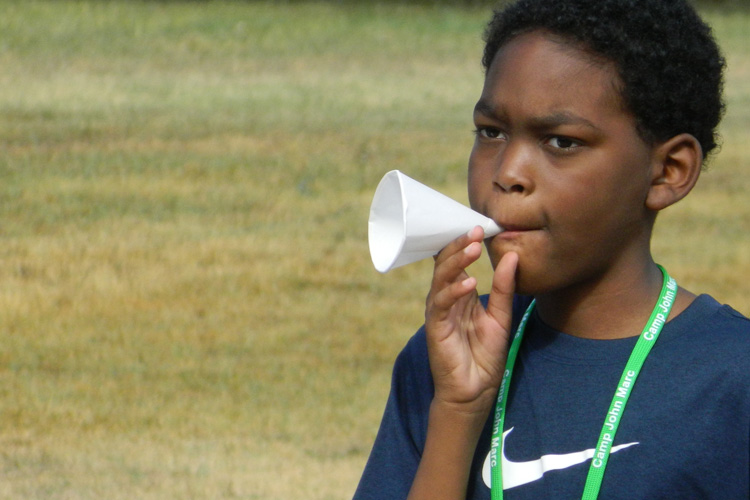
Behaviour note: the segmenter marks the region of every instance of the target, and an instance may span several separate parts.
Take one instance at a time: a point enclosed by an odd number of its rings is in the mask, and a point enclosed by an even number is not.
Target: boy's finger
[[[480,242],[484,237],[484,232],[481,226],[476,226],[469,231],[469,232],[458,237],[449,243],[439,252],[435,258],[436,263],[440,263],[447,259],[451,256],[461,251],[472,242]]]
[[[481,245],[479,244],[484,236],[484,231],[480,226],[476,226],[466,234],[458,237],[450,243],[436,256],[432,284],[431,286],[432,290],[439,289],[453,282],[461,276],[465,269],[481,255]]]
[[[466,278],[465,269],[480,257],[482,250],[481,244],[477,242],[472,242],[459,251],[446,257],[440,261],[435,263],[433,274],[432,290],[439,290],[458,280],[462,280]]]
[[[508,330],[510,330],[512,315],[512,310],[513,298],[515,290],[515,276],[518,264],[519,256],[514,252],[509,252],[503,255],[494,272],[491,291],[487,307],[487,313],[491,316],[501,325]]]
[[[427,305],[427,315],[434,315],[437,320],[443,319],[450,314],[450,309],[462,298],[476,289],[477,283],[475,278],[466,276],[463,280],[454,282],[442,289],[435,291]]]

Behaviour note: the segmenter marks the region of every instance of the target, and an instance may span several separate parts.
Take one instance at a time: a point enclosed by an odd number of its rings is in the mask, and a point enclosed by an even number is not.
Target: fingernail
[[[471,237],[472,233],[475,231],[476,227],[476,226],[473,227],[465,234],[470,237]]]

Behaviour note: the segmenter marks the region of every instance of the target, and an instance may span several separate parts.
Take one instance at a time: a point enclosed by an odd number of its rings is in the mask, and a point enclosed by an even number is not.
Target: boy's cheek
[[[468,177],[468,196],[470,205],[472,209],[486,215],[484,209],[487,196],[486,191],[491,189],[491,179],[487,178],[480,173],[477,168],[473,168],[470,163]]]

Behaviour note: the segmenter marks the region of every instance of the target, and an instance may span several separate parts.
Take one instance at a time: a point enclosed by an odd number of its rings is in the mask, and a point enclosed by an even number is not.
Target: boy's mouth
[[[488,210],[483,214],[491,219],[504,230],[498,236],[510,237],[511,235],[515,235],[543,229],[544,225],[536,218],[525,216],[519,213],[499,213]]]
[[[501,217],[494,217],[490,216],[503,230],[505,232],[523,232],[535,230],[540,228],[540,226],[527,221],[523,221],[519,218]]]
[[[543,226],[524,222],[518,222],[518,220],[513,221],[506,218],[493,218],[496,222],[503,230],[503,231],[494,237],[501,239],[514,239],[528,233],[539,230]]]
[[[510,224],[498,224],[503,228],[504,232],[525,232],[530,231],[535,229],[528,227]]]

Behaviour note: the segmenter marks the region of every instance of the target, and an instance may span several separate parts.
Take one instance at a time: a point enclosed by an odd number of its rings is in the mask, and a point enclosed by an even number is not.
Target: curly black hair
[[[625,106],[635,118],[640,135],[648,142],[660,142],[685,132],[692,134],[699,142],[706,158],[716,148],[718,140],[717,127],[724,113],[723,90],[723,75],[725,61],[713,37],[711,30],[686,0],[520,0],[504,9],[496,11],[485,32],[484,68],[488,71],[496,54],[502,46],[518,35],[538,30],[547,32],[589,52],[593,55],[613,62],[619,73],[621,96]]]

